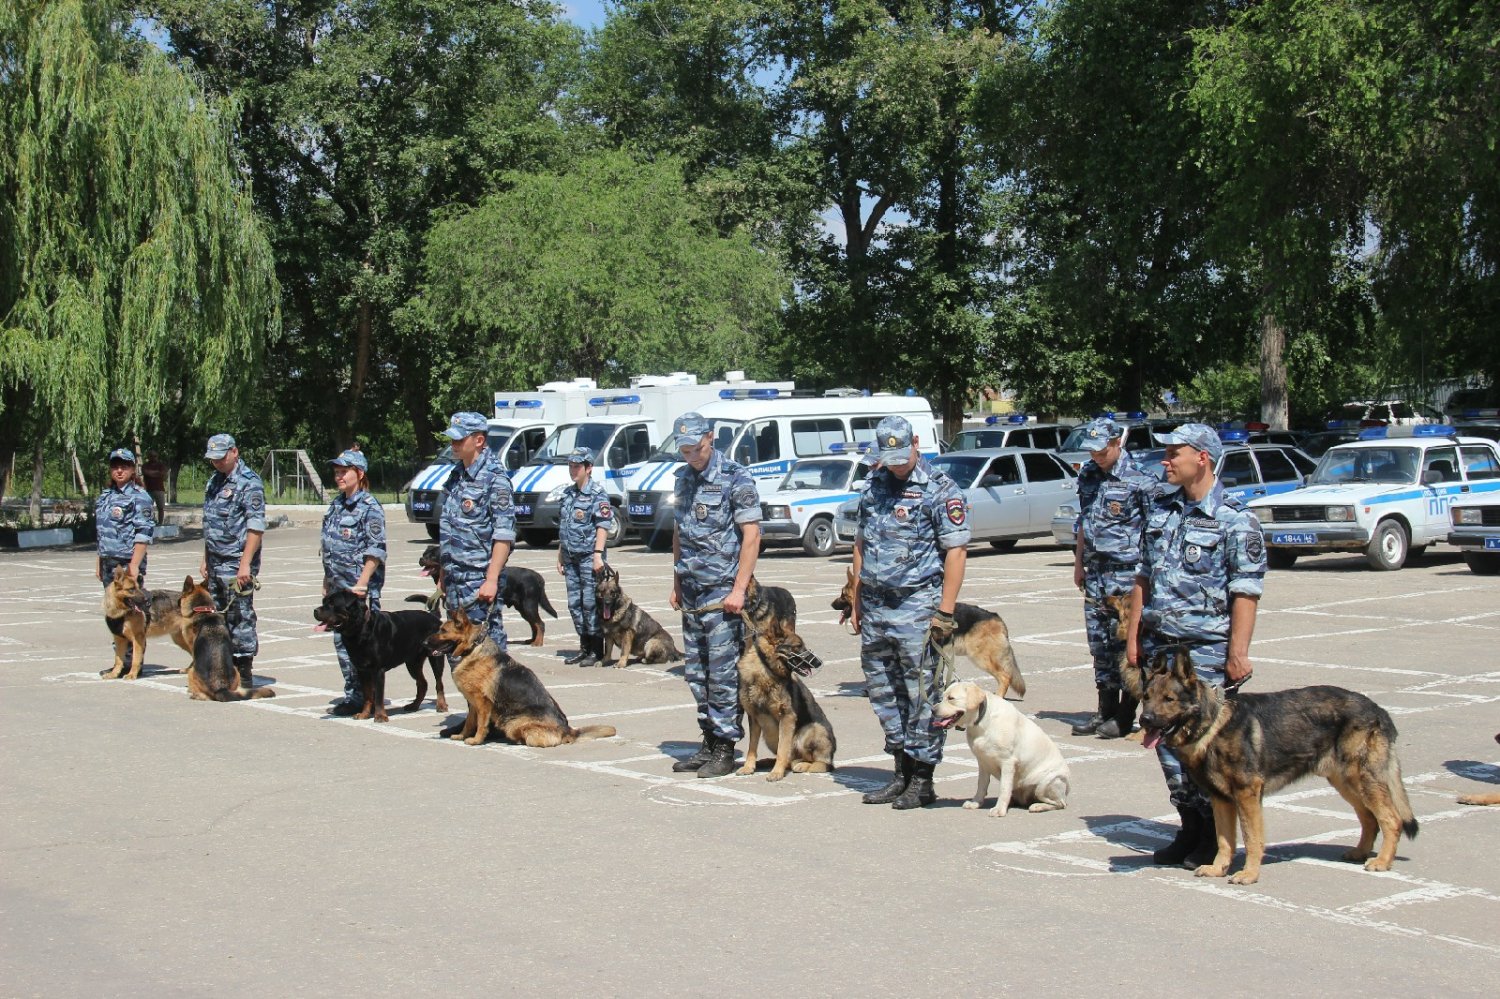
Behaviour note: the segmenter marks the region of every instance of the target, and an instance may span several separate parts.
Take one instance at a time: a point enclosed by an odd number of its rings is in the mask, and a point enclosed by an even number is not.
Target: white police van
[[[1448,540],[1452,503],[1500,492],[1500,454],[1494,441],[1457,435],[1451,426],[1433,423],[1410,426],[1367,428],[1355,442],[1335,446],[1325,453],[1305,486],[1287,493],[1252,500],[1248,505],[1260,519],[1272,568],[1289,568],[1301,555],[1335,551],[1363,551],[1371,568],[1395,571],[1430,544]]]
[[[838,442],[830,445],[829,454],[798,459],[773,491],[761,490],[761,532],[766,541],[799,540],[807,553],[825,557],[832,554],[838,543],[834,530],[834,513],[839,504],[856,497],[871,468],[861,458],[869,449],[869,442]]]
[[[1500,492],[1475,500],[1455,501],[1450,508],[1450,527],[1447,542],[1463,550],[1465,562],[1472,573],[1479,575],[1500,575]],[[1500,469],[1490,469],[1490,478],[1500,474]],[[1485,470],[1469,469],[1470,474],[1485,474]]]
[[[1072,425],[1039,422],[1025,413],[1013,413],[1006,416],[992,415],[985,418],[984,427],[962,430],[948,444],[948,451],[962,451],[982,448],[1019,447],[1056,450],[1069,438],[1074,428]]]
[[[897,414],[909,420],[924,456],[935,457],[939,447],[934,418],[927,399],[916,396],[873,396],[799,397],[792,391],[767,388],[725,389],[720,392],[720,400],[700,407],[698,411],[713,427],[714,448],[749,469],[763,498],[775,488],[798,458],[825,455],[834,443],[873,440],[875,428],[884,417]],[[677,471],[685,466],[670,439],[629,477],[627,492],[627,524],[650,545],[661,547],[670,543],[674,521],[672,505]]]

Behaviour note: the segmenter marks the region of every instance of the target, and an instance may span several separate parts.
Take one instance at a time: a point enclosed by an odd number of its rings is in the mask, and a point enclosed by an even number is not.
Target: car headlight
[[[555,487],[546,494],[543,502],[552,502],[559,501],[570,483],[565,483]]]
[[[1456,508],[1451,508],[1451,516],[1453,525],[1479,525],[1483,524],[1482,512],[1480,508]]]
[[[790,519],[790,508],[785,505],[762,505],[762,514],[765,519],[770,520],[785,520]]]
[[[675,492],[666,492],[657,494],[656,501],[658,506],[665,507],[671,507],[675,505]]]
[[[1326,509],[1326,519],[1331,522],[1352,522],[1355,518],[1355,511],[1353,506],[1331,506]]]

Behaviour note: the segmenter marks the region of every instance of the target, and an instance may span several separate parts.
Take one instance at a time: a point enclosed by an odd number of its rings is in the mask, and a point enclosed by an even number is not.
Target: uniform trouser
[[[462,610],[471,621],[485,623],[488,635],[502,651],[508,649],[508,641],[502,618],[502,606],[498,593],[492,602],[488,604],[476,601],[477,594],[485,579],[485,571],[474,572],[450,567],[444,567],[443,581],[448,611]],[[458,664],[459,657],[451,654],[447,657],[450,670]]]
[[[910,591],[875,590],[869,587],[861,587],[861,660],[872,708],[883,730],[885,751],[894,754],[900,750],[919,762],[935,764],[941,761],[946,731],[933,725],[933,706],[940,697],[936,664],[927,660],[927,630],[941,596],[941,586],[933,585]]]
[[[1159,650],[1180,646],[1188,652],[1195,673],[1200,681],[1222,688],[1226,679],[1227,641],[1193,642],[1152,635],[1142,642],[1142,666],[1146,666]],[[1158,758],[1168,788],[1170,801],[1175,808],[1189,807],[1206,816],[1212,813],[1211,804],[1206,794],[1195,785],[1184,769],[1176,753],[1163,742],[1157,745]]]
[[[240,562],[236,559],[220,561],[209,560],[207,586],[213,597],[216,608],[223,614],[231,636],[232,653],[236,658],[253,657],[258,653],[257,618],[254,606],[254,590],[252,585],[244,594],[237,594],[234,588]]]
[[[1084,579],[1084,611],[1087,639],[1094,665],[1094,680],[1097,689],[1108,691],[1121,689],[1120,665],[1125,653],[1125,641],[1117,637],[1119,625],[1115,615],[1105,601],[1105,597],[1129,595],[1136,579],[1135,568],[1086,564]]]
[[[129,568],[129,559],[123,560],[100,556],[101,577],[102,587],[107,590],[112,581],[114,570],[118,568]],[[124,669],[128,670],[131,664],[133,656],[133,647],[127,643],[123,655]],[[144,587],[146,563],[143,557],[137,581],[140,586]]]
[[[575,631],[581,637],[596,636],[602,634],[596,603],[596,581],[592,567],[593,554],[591,550],[581,554],[563,552],[561,556],[568,599],[568,605]]]
[[[333,632],[333,642],[338,662],[344,683],[344,698],[351,703],[362,704],[364,699],[363,691],[341,636],[337,632]],[[367,591],[367,599],[369,610],[376,613],[380,610],[380,589],[371,586]],[[348,583],[329,577],[324,582],[330,591],[334,588],[347,588],[352,585],[352,581]]]
[[[721,603],[732,590],[731,582],[706,587],[687,578],[679,582],[682,604],[682,626],[684,641],[685,676],[696,702],[698,723],[703,734],[736,742],[743,734],[739,696],[738,660],[743,648],[743,626],[739,616],[729,617],[720,609],[700,614],[691,612],[697,608]]]

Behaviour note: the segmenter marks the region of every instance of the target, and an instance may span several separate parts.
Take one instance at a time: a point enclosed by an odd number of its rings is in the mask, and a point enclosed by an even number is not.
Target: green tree
[[[108,427],[131,432],[155,428],[165,407],[189,407],[208,417],[229,413],[247,394],[246,373],[254,370],[278,325],[278,291],[270,246],[254,214],[233,141],[234,108],[212,98],[154,48],[129,35],[116,9],[87,0],[8,0],[0,6],[0,436],[0,458],[7,459],[26,437],[92,449]]]

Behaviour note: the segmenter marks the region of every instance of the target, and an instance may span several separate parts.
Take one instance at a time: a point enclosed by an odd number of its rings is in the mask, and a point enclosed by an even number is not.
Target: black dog
[[[559,616],[546,597],[544,579],[538,572],[518,566],[507,566],[502,575],[499,595],[502,603],[518,612],[531,627],[532,634],[527,644],[540,647],[544,643],[545,627],[540,615],[542,609],[553,618]],[[413,594],[405,599],[409,602],[424,603],[430,613],[440,614],[442,586],[439,546],[429,545],[418,560],[423,576],[432,576],[439,587],[434,594],[426,598]]]
[[[364,707],[354,718],[363,719],[373,716],[376,722],[389,721],[384,704],[385,672],[404,662],[417,687],[416,698],[403,709],[409,712],[419,709],[427,690],[427,684],[421,668],[424,659],[430,663],[436,687],[436,709],[446,713],[447,705],[442,676],[444,658],[427,650],[426,642],[438,629],[441,623],[437,617],[424,611],[370,612],[362,598],[345,588],[328,594],[313,615],[321,625],[338,633],[354,667],[364,696]]]

